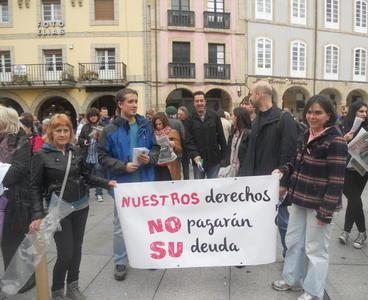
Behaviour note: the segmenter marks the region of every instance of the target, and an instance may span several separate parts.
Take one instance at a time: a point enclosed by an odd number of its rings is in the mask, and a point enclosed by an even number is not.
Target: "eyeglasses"
[[[53,131],[58,134],[63,134],[61,133],[65,134],[69,134],[70,132],[70,130],[68,129],[57,129]]]

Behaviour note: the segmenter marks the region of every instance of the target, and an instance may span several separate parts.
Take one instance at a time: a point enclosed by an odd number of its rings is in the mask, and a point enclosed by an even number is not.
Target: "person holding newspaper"
[[[344,229],[339,238],[340,242],[345,245],[347,242],[352,228],[355,223],[359,232],[353,243],[353,247],[357,249],[362,248],[367,238],[365,223],[365,218],[361,196],[368,179],[368,173],[364,169],[358,172],[351,164],[348,164],[345,176],[344,190],[343,192],[347,199],[347,205],[345,217]],[[345,140],[349,142],[353,140],[360,130],[362,128],[368,130],[367,113],[368,107],[366,103],[362,101],[355,101],[349,106],[348,114],[343,121],[342,128]]]
[[[286,201],[292,202],[286,237],[287,250],[284,263],[282,278],[273,282],[272,287],[279,291],[285,291],[303,287],[304,292],[297,300],[314,300],[323,298],[328,271],[329,243],[332,226],[331,222],[334,214],[341,206],[341,198],[343,189],[347,152],[347,146],[339,128],[335,125],[336,119],[336,112],[330,99],[322,95],[315,95],[306,104],[303,115],[308,124],[309,129],[304,136],[304,143],[298,146],[296,160],[274,170],[272,174],[284,175],[290,179]]]
[[[154,129],[157,143],[160,145],[160,154],[158,162],[155,167],[155,181],[177,180],[181,180],[181,167],[180,162],[177,158],[178,155],[181,155],[183,149],[182,148],[180,136],[177,130],[173,129],[169,126],[169,122],[167,117],[163,112],[159,112],[152,118],[152,122]]]
[[[47,141],[39,151],[32,157],[31,172],[31,182],[30,197],[33,203],[33,212],[39,214],[33,220],[29,227],[31,232],[38,231],[42,220],[43,210],[42,200],[45,195],[48,204],[53,193],[65,201],[72,204],[74,208],[73,212],[60,221],[61,231],[56,232],[54,236],[57,252],[57,259],[54,267],[51,291],[53,300],[60,300],[65,299],[64,294],[65,278],[67,282],[66,297],[75,300],[83,300],[87,298],[80,292],[78,284],[83,240],[89,209],[87,190],[87,184],[98,186],[107,189],[117,186],[115,181],[94,176],[86,163],[80,150],[73,145],[74,137],[72,124],[69,117],[64,114],[56,114],[51,118],[47,133]]]

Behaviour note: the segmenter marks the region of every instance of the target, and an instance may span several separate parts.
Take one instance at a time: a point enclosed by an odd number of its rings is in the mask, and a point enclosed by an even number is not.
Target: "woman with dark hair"
[[[61,230],[55,233],[54,238],[57,251],[57,259],[54,267],[51,291],[53,300],[60,300],[65,299],[64,293],[65,279],[67,284],[66,298],[82,300],[87,298],[80,292],[78,283],[83,241],[89,208],[87,192],[87,184],[96,185],[108,189],[116,186],[116,182],[94,176],[91,172],[77,148],[73,144],[74,138],[73,127],[70,118],[64,114],[56,114],[51,118],[47,132],[47,141],[39,151],[32,157],[31,174],[31,182],[30,197],[33,202],[33,212],[39,216],[29,225],[30,231],[38,231],[42,220],[43,210],[42,199],[45,191],[48,204],[53,193],[73,205],[74,211],[60,221]],[[64,194],[60,195],[67,168],[70,158],[70,169],[67,176]]]
[[[272,286],[275,290],[284,291],[302,287],[304,292],[297,300],[303,300],[322,299],[328,272],[329,241],[332,228],[331,222],[335,211],[341,208],[341,198],[343,189],[347,151],[347,145],[336,123],[336,113],[330,100],[322,95],[316,95],[307,102],[304,111],[303,116],[307,123],[309,128],[304,137],[304,143],[299,145],[295,161],[273,171],[273,174],[288,176],[289,182],[287,200],[291,202],[290,217],[286,237],[287,250],[284,263],[282,278],[273,282]]]
[[[344,188],[343,192],[347,199],[347,205],[345,217],[344,230],[340,235],[339,239],[342,244],[346,244],[353,225],[356,224],[359,233],[353,243],[353,247],[358,249],[362,248],[367,237],[365,223],[365,219],[361,195],[368,179],[368,173],[366,172],[363,176],[350,166],[346,171],[345,177]],[[361,128],[368,130],[367,113],[368,105],[362,101],[354,101],[349,107],[348,114],[343,121],[342,128],[345,140],[349,142],[354,138]],[[354,121],[357,117],[363,119],[363,121],[358,129],[353,132],[351,131]]]
[[[158,144],[160,144],[160,139],[165,136],[169,139],[169,147],[172,149],[167,149],[167,145],[160,145],[161,147],[160,155],[159,160],[155,167],[155,181],[180,180],[181,178],[181,170],[180,163],[178,159],[172,160],[174,161],[160,163],[163,153],[171,153],[172,150],[177,155],[181,155],[182,151],[182,146],[179,133],[175,130],[170,127],[168,119],[166,115],[160,111],[152,117],[152,122]]]
[[[234,176],[238,176],[241,164],[244,160],[246,153],[248,145],[248,138],[250,134],[251,128],[251,121],[250,116],[246,110],[245,111],[242,107],[238,107],[233,110],[233,114],[232,119],[233,127],[229,137],[229,139],[226,150],[224,167],[228,166],[232,164],[235,170]]]

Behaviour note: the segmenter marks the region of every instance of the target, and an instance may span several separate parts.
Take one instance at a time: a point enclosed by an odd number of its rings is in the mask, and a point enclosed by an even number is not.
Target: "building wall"
[[[12,64],[43,64],[42,49],[59,48],[63,50],[63,62],[74,66],[74,77],[77,81],[79,77],[79,63],[92,63],[96,62],[95,48],[99,47],[106,48],[111,47],[116,49],[116,62],[124,62],[127,66],[127,79],[131,88],[137,89],[142,99],[139,104],[139,111],[144,112],[147,105],[146,97],[148,88],[147,81],[145,47],[146,41],[144,13],[147,8],[147,1],[143,0],[130,1],[126,0],[115,0],[115,21],[94,21],[94,1],[82,1],[82,7],[76,0],[73,8],[72,1],[62,0],[62,15],[64,26],[56,29],[59,31],[63,29],[65,33],[61,35],[38,35],[38,24],[41,20],[41,0],[31,1],[29,9],[24,4],[20,9],[15,1],[11,1],[11,27],[0,27],[0,50],[11,50]],[[35,89],[0,89],[0,97],[13,94],[20,98],[29,110],[33,113],[37,113],[38,101],[43,101],[41,96],[45,94],[49,97],[54,91],[55,97],[59,94],[66,95],[75,108],[77,113],[84,113],[86,108],[90,106],[97,97],[103,95],[112,95],[116,94],[116,89],[111,89],[105,84],[103,92],[91,89],[87,89],[78,81],[74,87],[58,89],[43,88]]]

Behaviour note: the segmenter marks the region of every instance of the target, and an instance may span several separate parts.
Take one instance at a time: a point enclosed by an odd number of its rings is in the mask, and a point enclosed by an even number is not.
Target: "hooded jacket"
[[[137,147],[144,147],[151,151],[149,153],[150,159],[150,163],[146,165],[141,165],[138,170],[132,173],[128,173],[126,170],[127,163],[132,162],[132,154],[133,150],[130,144],[130,138],[129,134],[130,128],[129,122],[121,117],[117,117],[112,123],[104,128],[99,138],[98,147],[98,154],[99,162],[110,174],[110,178],[115,180],[119,183],[137,182],[137,172],[139,172],[140,181],[154,181],[154,166],[158,160],[160,148],[156,141],[151,122],[146,119],[142,116],[136,114],[136,122],[138,126],[138,136]]]
[[[294,204],[307,208],[315,209],[317,213],[316,217],[323,222],[330,223],[332,218],[333,213],[341,208],[341,199],[344,181],[346,159],[348,154],[347,145],[340,131],[337,126],[332,126],[325,131],[320,135],[308,143],[309,131],[305,135],[305,143],[303,148],[298,151],[297,157],[294,163],[289,163],[285,166],[281,168],[282,172],[291,178],[288,193],[288,200]]]

